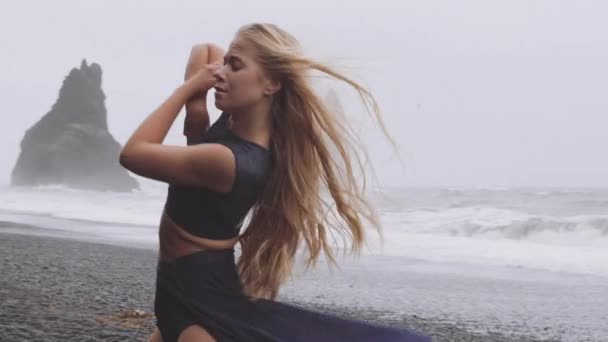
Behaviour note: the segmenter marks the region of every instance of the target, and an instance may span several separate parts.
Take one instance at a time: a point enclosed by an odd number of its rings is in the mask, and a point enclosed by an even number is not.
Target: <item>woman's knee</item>
[[[202,326],[194,324],[185,328],[180,334],[178,338],[178,342],[216,342],[216,339],[206,330]]]
[[[150,337],[148,341],[149,342],[163,342],[163,341],[162,337],[158,328],[155,328],[155,330]]]

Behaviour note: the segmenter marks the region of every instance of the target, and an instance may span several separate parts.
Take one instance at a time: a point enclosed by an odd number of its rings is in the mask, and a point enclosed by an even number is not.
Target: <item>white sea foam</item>
[[[525,191],[502,189],[448,189],[396,191],[398,201],[387,204],[377,200],[384,229],[385,241],[382,247],[374,231],[369,232],[370,239],[364,253],[406,257],[442,263],[450,262],[537,269],[608,276],[608,222],[607,193],[590,193],[585,191],[537,190]],[[75,190],[63,187],[5,187],[0,189],[0,220],[25,223],[56,231],[61,231],[117,243],[131,243],[151,246],[157,244],[157,228],[166,194],[166,183],[148,182],[143,190],[126,193]]]

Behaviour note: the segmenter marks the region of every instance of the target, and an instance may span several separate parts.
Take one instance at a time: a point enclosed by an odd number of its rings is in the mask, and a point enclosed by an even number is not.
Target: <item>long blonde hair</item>
[[[345,82],[357,91],[368,113],[373,113],[385,134],[395,147],[382,121],[378,104],[372,94],[363,86],[323,64],[303,55],[298,41],[290,34],[273,24],[253,23],[240,28],[236,34],[255,47],[257,60],[268,75],[280,81],[283,87],[275,95],[272,108],[274,163],[274,168],[264,189],[252,209],[249,224],[240,239],[241,253],[237,266],[244,292],[253,300],[260,298],[275,299],[280,286],[292,275],[297,248],[304,242],[309,253],[306,262],[306,268],[316,264],[322,251],[333,265],[338,266],[328,239],[336,233],[350,241],[348,249],[353,253],[359,253],[365,241],[365,221],[383,237],[380,223],[376,212],[365,196],[365,177],[356,177],[356,165],[364,175],[368,153],[356,141],[352,128],[345,120],[340,120],[336,109],[332,108],[315,93],[308,79],[309,71],[317,71]],[[333,203],[327,203],[322,196],[322,191],[327,191]]]

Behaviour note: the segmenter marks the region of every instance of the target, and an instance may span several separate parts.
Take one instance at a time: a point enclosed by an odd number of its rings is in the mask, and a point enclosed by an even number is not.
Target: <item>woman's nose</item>
[[[221,65],[218,68],[217,67],[213,73],[213,76],[217,79],[215,80],[222,81],[223,79],[223,74],[222,76],[223,68],[225,66]]]

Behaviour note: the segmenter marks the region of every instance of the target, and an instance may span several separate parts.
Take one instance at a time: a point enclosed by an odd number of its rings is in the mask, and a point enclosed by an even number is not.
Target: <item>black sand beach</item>
[[[2,341],[145,341],[154,329],[153,302],[154,298],[154,282],[157,255],[155,251],[45,237],[4,233],[0,231],[0,262],[2,276],[0,280],[0,329]],[[535,339],[494,333],[474,333],[436,320],[414,316],[402,316],[398,319],[386,319],[387,315],[375,309],[351,309],[330,304],[325,305],[296,302],[314,309],[339,315],[389,325],[404,326],[418,330],[434,337],[435,341],[536,341]]]

